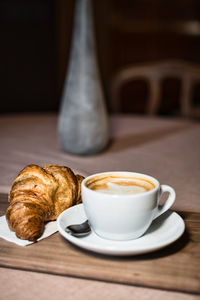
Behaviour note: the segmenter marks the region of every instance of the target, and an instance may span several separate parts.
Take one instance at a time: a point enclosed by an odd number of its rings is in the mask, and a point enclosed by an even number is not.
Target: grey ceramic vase
[[[92,14],[91,0],[76,0],[73,35],[68,69],[63,91],[58,123],[59,139],[63,150],[75,154],[84,155],[97,153],[103,150],[108,143],[109,138],[108,129],[108,119],[103,92],[101,82],[97,60]]]

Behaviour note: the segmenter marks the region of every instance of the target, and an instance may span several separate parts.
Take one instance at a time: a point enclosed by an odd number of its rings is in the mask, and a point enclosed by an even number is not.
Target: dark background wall
[[[15,0],[0,0],[0,113],[17,112],[58,111],[64,79],[68,61],[73,20],[74,0]],[[131,64],[142,63],[171,58],[183,59],[200,65],[200,0],[193,0],[93,0],[99,62],[108,109],[111,110],[109,99],[111,82],[115,73],[124,66]],[[145,85],[139,81],[128,86],[122,91],[123,101],[122,111],[143,113],[147,91]],[[178,106],[177,97],[181,86],[177,80],[165,80],[163,88],[163,104],[160,113],[165,114]],[[194,94],[194,100],[199,102],[200,94],[200,88],[197,84]]]

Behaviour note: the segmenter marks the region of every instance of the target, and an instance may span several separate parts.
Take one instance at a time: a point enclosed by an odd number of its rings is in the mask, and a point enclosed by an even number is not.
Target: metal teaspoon
[[[65,230],[67,233],[76,237],[83,237],[87,235],[91,232],[91,229],[89,225],[88,220],[87,220],[81,224],[76,224],[70,225],[65,228]]]

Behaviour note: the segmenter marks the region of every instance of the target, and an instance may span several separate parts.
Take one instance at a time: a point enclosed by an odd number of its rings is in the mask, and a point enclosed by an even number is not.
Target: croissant
[[[10,230],[15,231],[17,238],[24,239],[31,241],[35,241],[43,234],[45,223],[49,221],[56,220],[60,213],[73,205],[81,203],[81,183],[84,177],[80,175],[75,175],[71,169],[67,167],[55,165],[47,165],[43,167],[36,165],[28,165],[21,171],[14,181],[11,188],[8,199],[9,203],[9,206],[6,211],[6,217]]]

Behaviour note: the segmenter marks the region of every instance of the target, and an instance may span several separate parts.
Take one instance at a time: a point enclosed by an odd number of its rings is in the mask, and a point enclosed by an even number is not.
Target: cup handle
[[[175,200],[176,196],[175,190],[171,187],[167,185],[161,185],[160,188],[160,198],[161,196],[164,192],[169,192],[169,196],[165,202],[161,207],[158,207],[154,217],[154,219],[156,218],[165,212],[171,207]],[[160,202],[160,199],[159,200]]]

